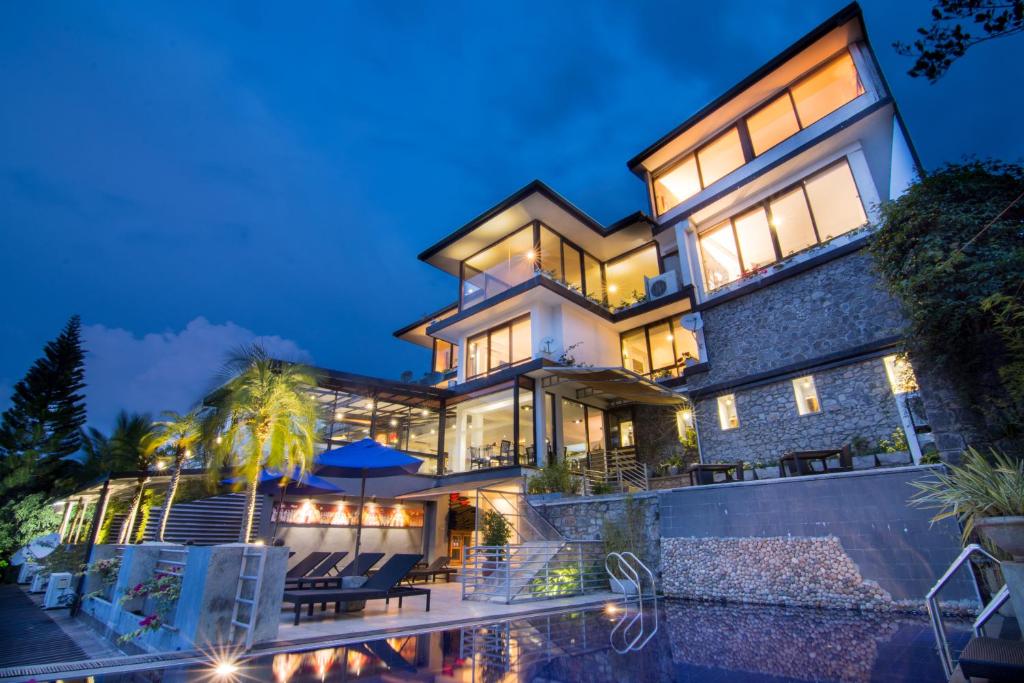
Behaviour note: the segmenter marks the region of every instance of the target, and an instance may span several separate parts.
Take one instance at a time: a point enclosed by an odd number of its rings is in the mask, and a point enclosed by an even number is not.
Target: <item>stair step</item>
[[[959,662],[960,667],[966,677],[986,678],[995,681],[1017,681],[1024,680],[1024,642],[981,637],[971,639],[960,655]]]

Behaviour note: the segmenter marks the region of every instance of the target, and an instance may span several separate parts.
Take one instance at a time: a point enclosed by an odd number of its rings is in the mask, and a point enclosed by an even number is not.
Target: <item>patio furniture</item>
[[[485,453],[489,450],[488,447],[481,447],[469,446],[470,458],[470,469],[485,469],[490,467],[490,457]]]
[[[294,605],[295,609],[294,625],[299,625],[303,605],[308,607],[308,616],[312,616],[316,604],[335,603],[335,612],[341,612],[341,602],[363,601],[384,599],[387,605],[392,598],[397,598],[401,609],[405,597],[421,595],[426,597],[425,611],[430,610],[430,590],[425,588],[403,587],[398,585],[422,558],[422,554],[394,554],[363,586],[356,588],[317,588],[286,590],[283,594],[283,602]]]
[[[349,576],[359,576],[366,575],[374,565],[384,557],[384,553],[373,552],[369,553],[362,553],[353,560],[335,575],[317,577],[311,576],[299,577],[296,581],[286,582],[294,584],[295,589],[309,588],[317,586],[326,587],[341,585],[341,578]]]
[[[328,557],[329,553],[327,552],[316,551],[311,553],[302,559],[286,572],[286,579],[303,577],[320,564]]]
[[[449,582],[452,575],[457,574],[457,570],[452,568],[448,567],[450,560],[449,556],[440,556],[428,565],[422,568],[418,567],[414,568],[406,574],[406,581],[411,584],[417,579],[423,578],[424,584],[429,577],[431,582],[435,582],[438,576],[444,577],[445,582]]]
[[[724,475],[724,482],[729,482],[742,480],[742,476],[740,472],[741,463],[717,463],[709,464],[700,463],[689,465],[685,471],[689,476],[690,480],[690,485],[695,486],[722,483],[715,481],[715,475],[720,473]]]
[[[805,475],[830,472],[853,471],[852,454],[847,446],[840,449],[829,449],[806,451],[795,451],[784,454],[779,463],[780,477]],[[840,462],[837,467],[829,467],[828,460],[836,456]],[[815,463],[821,463],[821,470],[814,469]]]
[[[290,577],[286,575],[286,585],[291,584],[295,584],[305,578],[317,578],[328,577],[332,571],[336,571],[337,567],[344,557],[348,555],[348,551],[341,551],[328,554],[324,560],[304,575],[296,577]]]

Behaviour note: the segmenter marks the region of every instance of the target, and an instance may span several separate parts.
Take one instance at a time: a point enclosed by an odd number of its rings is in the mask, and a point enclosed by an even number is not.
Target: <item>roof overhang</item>
[[[610,403],[623,402],[651,405],[682,406],[687,403],[686,399],[680,394],[636,374],[622,368],[603,367],[547,367],[536,374],[556,377],[559,382],[575,383],[583,388],[592,390],[596,398],[604,399]]]
[[[463,493],[480,489],[516,491],[521,491],[522,477],[499,477],[437,486],[404,494],[396,497],[401,500],[408,500],[431,499],[440,496],[445,496],[457,493]]]
[[[588,251],[600,260],[607,260],[652,239],[652,221],[640,211],[608,226],[603,226],[539,180],[535,180],[429,248],[419,255],[419,259],[458,277],[460,262],[534,221],[542,222]]]
[[[428,326],[458,312],[458,301],[445,307],[425,316],[393,333],[394,337],[419,345],[431,348],[434,339],[425,332]]]
[[[782,52],[630,160],[627,164],[631,171],[643,178],[646,173],[655,171],[704,140],[708,139],[739,117],[767,100],[795,80],[848,45],[866,38],[863,16],[858,3],[851,3],[795,42]]]

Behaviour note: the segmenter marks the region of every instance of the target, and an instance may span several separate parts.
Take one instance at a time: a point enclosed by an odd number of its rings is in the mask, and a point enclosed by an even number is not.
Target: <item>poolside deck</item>
[[[425,597],[407,598],[401,610],[393,600],[388,606],[381,600],[367,602],[365,610],[358,612],[335,614],[331,605],[323,612],[318,606],[312,618],[304,614],[298,627],[292,623],[294,613],[291,608],[283,609],[278,640],[289,643],[328,639],[363,639],[414,630],[429,629],[493,619],[497,620],[540,611],[549,611],[621,600],[621,596],[606,592],[548,600],[506,604],[462,600],[460,582],[426,584],[432,591],[431,612],[424,612]]]

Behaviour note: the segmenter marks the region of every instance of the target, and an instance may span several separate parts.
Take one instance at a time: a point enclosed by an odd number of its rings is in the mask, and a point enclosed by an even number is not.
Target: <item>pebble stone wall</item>
[[[701,452],[704,462],[777,461],[785,452],[842,447],[859,435],[874,443],[887,438],[901,425],[896,404],[881,357],[813,374],[821,411],[799,416],[791,378],[778,382],[734,393],[739,426],[723,431],[718,416],[717,396],[697,401],[695,408],[700,431]]]
[[[662,540],[662,586],[666,595],[680,598],[809,607],[824,607],[884,611],[901,606],[875,582],[864,579],[835,536],[816,538],[775,537],[771,538],[668,538]]]

